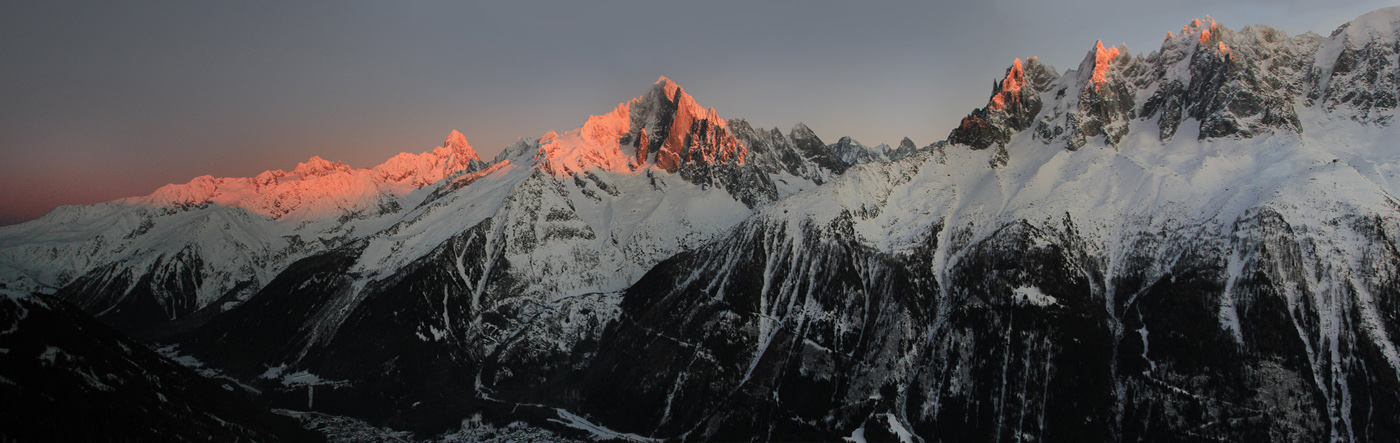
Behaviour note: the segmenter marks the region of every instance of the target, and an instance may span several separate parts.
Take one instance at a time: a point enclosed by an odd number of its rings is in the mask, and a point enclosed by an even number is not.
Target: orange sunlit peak
[[[580,135],[587,140],[599,146],[616,143],[616,140],[631,129],[630,112],[631,101],[619,104],[611,113],[589,117],[581,129]]]
[[[1168,31],[1166,35],[1164,40],[1169,40],[1175,37],[1175,36],[1172,31]]]
[[[294,174],[306,177],[310,177],[321,176],[340,171],[345,171],[351,169],[349,166],[339,161],[333,163],[318,156],[313,156],[305,162],[299,163],[293,171]]]
[[[1002,83],[1003,90],[1012,91],[1019,91],[1024,83],[1024,78],[1022,62],[1020,58],[1015,58],[1011,69]]]
[[[1107,74],[1113,60],[1120,55],[1120,50],[1115,46],[1105,49],[1102,44],[1101,40],[1096,42],[1095,62],[1092,80],[1096,88],[1106,81]]]
[[[1207,15],[1206,22],[1209,22],[1209,26],[1201,30],[1201,34],[1197,42],[1201,44],[1206,44],[1211,38],[1215,30],[1217,23]],[[1196,22],[1200,23],[1200,20],[1196,20]]]
[[[676,101],[676,93],[681,90],[680,86],[676,83],[663,75],[659,77],[655,84],[662,84],[665,91],[665,95],[669,100]]]
[[[470,148],[470,145],[464,135],[460,132],[454,129],[453,128],[446,139],[444,146],[454,148]]]
[[[1017,94],[1024,85],[1024,76],[1021,58],[1015,58],[1013,65],[1001,83],[1001,87],[999,92],[993,96],[989,106],[993,109],[1003,109],[1006,105],[1008,101],[1016,101],[1019,97]]]

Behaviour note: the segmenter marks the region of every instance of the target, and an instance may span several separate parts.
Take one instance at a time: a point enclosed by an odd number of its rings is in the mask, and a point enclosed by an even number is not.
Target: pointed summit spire
[[[1009,102],[1016,102],[1019,98],[1019,92],[1025,83],[1023,68],[1021,58],[1016,58],[1013,63],[1012,67],[1008,70],[1007,74],[1000,84],[998,90],[993,96],[989,105],[990,109],[1004,109]]]
[[[679,85],[665,76],[663,75],[658,78],[654,85],[660,85],[664,88],[666,98],[673,101],[677,100],[676,96],[676,92],[681,89]]]
[[[1104,83],[1107,79],[1108,72],[1111,67],[1113,62],[1121,53],[1120,49],[1116,46],[1111,46],[1106,50],[1102,44],[1102,40],[1097,40],[1093,55],[1094,59],[1092,81],[1096,89]]]
[[[299,163],[292,173],[305,177],[317,177],[327,175],[336,172],[350,171],[350,167],[339,161],[333,163],[324,159],[319,156],[313,156],[305,162]]]
[[[479,156],[468,142],[463,134],[454,129],[449,134],[445,140],[443,147],[448,149],[450,153],[453,153],[463,157],[462,161],[471,160],[480,160]]]
[[[446,139],[444,146],[455,148],[465,147],[470,148],[470,146],[463,134],[454,129],[449,134]]]
[[[729,131],[727,123],[714,109],[702,107],[676,83],[661,75],[643,95],[618,105],[609,113],[591,116],[582,127],[559,134],[547,134],[540,139],[534,161],[542,164],[548,172],[558,175],[574,173],[593,168],[612,171],[632,171],[649,164],[667,172],[674,172],[686,163],[744,163],[748,151]]]

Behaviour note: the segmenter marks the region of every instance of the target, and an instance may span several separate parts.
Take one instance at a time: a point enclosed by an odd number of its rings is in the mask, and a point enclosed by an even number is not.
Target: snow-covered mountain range
[[[489,164],[482,161],[462,135],[454,130],[442,146],[422,154],[400,154],[373,168],[358,169],[314,157],[291,171],[268,171],[251,178],[198,177],[189,183],[165,186],[150,195],[96,205],[63,207],[35,222],[0,228],[0,263],[6,287],[22,291],[54,292],[114,324],[142,330],[204,310],[210,315],[234,307],[255,293],[296,260],[350,245],[366,250],[356,270],[388,275],[486,219],[500,220],[492,230],[496,246],[510,245],[523,279],[540,282],[539,291],[578,293],[621,289],[658,261],[739,222],[756,207],[831,179],[847,165],[829,155],[813,133],[800,124],[790,136],[752,128],[744,121],[727,122],[701,107],[675,83],[663,77],[643,96],[620,105],[612,112],[589,118],[580,129],[518,141]],[[545,280],[539,272],[564,272],[576,281]]]
[[[847,137],[828,145],[801,123],[785,134],[722,118],[664,76],[645,93],[567,132],[520,140],[491,161],[482,161],[458,132],[427,154],[401,154],[374,168],[358,169],[314,158],[290,171],[269,171],[252,178],[200,178],[138,198],[58,210],[36,221],[0,229],[0,284],[11,297],[48,297],[76,305],[109,325],[245,383],[277,407],[340,415],[429,436],[458,429],[467,417],[528,421],[597,438],[651,439],[1151,440],[1281,440],[1390,441],[1400,435],[1400,142],[1394,119],[1400,96],[1400,7],[1362,15],[1326,37],[1251,25],[1235,31],[1206,18],[1167,33],[1160,48],[1145,55],[1095,42],[1077,68],[1062,73],[1036,58],[1016,59],[996,84],[986,106],[972,111],[942,143],[869,148]]]

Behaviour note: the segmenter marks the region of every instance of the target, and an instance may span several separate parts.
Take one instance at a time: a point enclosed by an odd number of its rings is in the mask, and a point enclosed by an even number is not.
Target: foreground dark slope
[[[96,441],[323,441],[319,435],[305,430],[290,418],[275,415],[252,400],[252,394],[232,381],[211,379],[154,352],[62,302],[34,296],[0,295],[0,350],[0,397],[6,411],[0,419],[0,441]]]

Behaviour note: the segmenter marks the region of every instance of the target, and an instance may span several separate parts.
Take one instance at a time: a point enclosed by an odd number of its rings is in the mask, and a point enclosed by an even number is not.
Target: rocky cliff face
[[[1400,82],[1400,75],[1395,68],[1399,51],[1395,16],[1384,14],[1369,14],[1340,27],[1323,41],[1312,64],[1300,67],[1305,73],[1303,85],[1307,94],[1305,103],[1310,106],[1321,106],[1332,112],[1339,112],[1355,121],[1387,124],[1393,121],[1393,112],[1397,105],[1397,86]]]
[[[964,119],[948,138],[949,143],[963,144],[976,149],[985,149],[994,145],[1003,146],[1010,141],[1011,135],[1029,128],[1041,111],[1042,105],[1041,93],[1048,91],[1058,76],[1052,67],[1042,64],[1035,58],[1030,58],[1023,67],[1021,59],[1016,59],[1003,80],[994,84],[991,98],[987,107],[976,110]]]
[[[1078,68],[1058,77],[1054,70],[1029,59],[1023,66],[1018,58],[1003,80],[995,85],[988,106],[974,111],[949,135],[949,142],[979,149],[1008,144],[1011,136],[1033,126],[1030,135],[1044,143],[1075,150],[1097,137],[1110,146],[1121,144],[1135,121],[1155,124],[1159,142],[1167,144],[1190,122],[1189,132],[1198,139],[1247,138],[1276,131],[1301,132],[1298,106],[1314,107],[1360,121],[1384,123],[1395,106],[1395,36],[1387,18],[1369,17],[1343,27],[1327,39],[1311,33],[1292,37],[1272,28],[1254,25],[1235,32],[1209,19],[1195,21],[1167,35],[1158,51],[1135,56],[1126,49],[1095,44]]]

